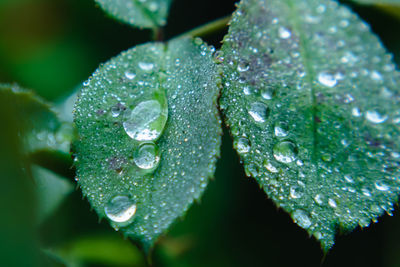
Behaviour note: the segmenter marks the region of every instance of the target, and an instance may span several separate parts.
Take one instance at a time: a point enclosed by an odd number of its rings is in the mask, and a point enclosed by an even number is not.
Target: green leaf
[[[24,148],[26,153],[32,153],[41,150],[55,150],[68,153],[71,141],[73,137],[73,129],[71,124],[62,124],[57,117],[56,113],[53,112],[48,104],[43,100],[30,91],[22,89],[16,85],[0,85],[0,97],[4,98],[15,106],[16,117],[18,117],[18,123],[23,132],[20,134],[22,138]]]
[[[153,43],[138,46],[123,53],[101,66],[85,84],[76,104],[75,119],[80,140],[75,144],[77,175],[83,192],[100,217],[107,217],[115,228],[121,228],[126,235],[140,241],[145,250],[149,250],[159,236],[179,217],[183,216],[193,200],[199,199],[215,169],[216,158],[219,154],[221,128],[216,105],[216,99],[218,95],[217,76],[212,56],[213,50],[199,40],[177,39],[167,44]]]
[[[293,220],[320,241],[325,251],[332,246],[337,229],[351,231],[358,225],[366,227],[386,211],[390,214],[399,194],[400,139],[399,74],[378,39],[370,32],[369,27],[348,9],[334,1],[258,0],[243,0],[233,18],[229,32],[223,43],[224,62],[221,55],[224,88],[221,99],[221,106],[234,139],[234,145],[244,163],[247,174],[253,176],[271,199],[280,207],[291,214]]]
[[[35,181],[37,197],[38,199],[38,221],[41,222],[45,220],[48,216],[52,214],[62,202],[74,189],[74,187],[71,182],[55,174],[50,171],[45,169],[38,166],[32,166],[32,174]]]
[[[170,5],[173,0],[96,0],[97,3],[108,13],[113,17],[121,21],[137,27],[144,28],[156,28],[165,25]]]

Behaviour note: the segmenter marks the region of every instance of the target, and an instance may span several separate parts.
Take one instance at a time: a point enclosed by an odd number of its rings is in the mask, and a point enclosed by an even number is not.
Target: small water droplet
[[[279,37],[283,39],[287,39],[291,37],[291,33],[288,29],[284,27],[280,27],[278,31]]]
[[[296,145],[293,142],[289,141],[284,141],[277,143],[273,148],[273,154],[276,160],[283,163],[289,163],[293,162],[296,158],[297,157],[298,149]]]
[[[125,73],[124,73],[126,78],[130,80],[134,79],[136,76],[136,74],[130,71],[125,71]]]
[[[264,104],[260,102],[256,102],[252,103],[248,112],[255,121],[261,123],[266,121],[269,115],[269,108]]]
[[[249,86],[245,86],[243,89],[243,93],[246,95],[251,95],[252,93],[252,91],[250,87]]]
[[[248,139],[243,137],[241,138],[239,138],[236,144],[236,148],[238,152],[238,153],[243,154],[248,153],[250,150],[250,143]]]
[[[379,180],[375,182],[375,185],[376,189],[377,189],[381,191],[385,191],[389,190],[390,187],[384,182],[380,180]]]
[[[319,205],[323,205],[324,199],[322,195],[320,194],[316,194],[318,195],[315,195],[314,199],[317,204]]]
[[[277,173],[279,170],[267,160],[266,159],[263,163],[263,165],[269,172],[273,173]]]
[[[299,210],[294,211],[292,215],[293,218],[295,222],[296,223],[303,228],[307,229],[308,228],[310,227],[312,223],[311,220],[306,212],[303,210],[297,209]]]
[[[355,117],[360,117],[362,114],[359,108],[358,107],[354,107],[352,110],[352,115]]]
[[[121,103],[117,103],[116,105],[111,108],[111,116],[115,118],[118,117],[125,108]]]
[[[303,195],[303,189],[301,187],[297,186],[294,186],[290,188],[290,197],[294,199],[301,198]]]
[[[388,117],[377,110],[371,110],[367,111],[365,116],[367,120],[375,124],[379,124],[384,122],[386,121]]]
[[[329,87],[331,88],[336,86],[337,82],[337,80],[334,75],[331,74],[327,72],[321,72],[320,74],[319,72],[318,79],[319,83],[327,87]]]
[[[274,131],[275,136],[280,137],[284,137],[288,135],[288,128],[287,124],[282,122],[279,122],[275,124]]]
[[[335,200],[333,199],[329,199],[328,202],[329,206],[333,208],[336,208],[337,206],[337,204]]]
[[[363,194],[364,195],[368,197],[371,197],[371,193],[369,189],[365,187],[364,186],[361,190],[361,191]]]
[[[134,154],[134,158],[133,158],[136,165],[140,168],[146,170],[153,170],[158,167],[160,160],[160,158],[157,145],[153,143],[144,143],[136,150]]]
[[[149,62],[139,62],[138,64],[141,69],[145,71],[150,71],[154,68],[154,64]]]
[[[168,111],[167,107],[163,107],[159,101],[155,100],[149,100],[139,103],[131,112],[126,112],[125,121],[123,125],[125,132],[133,139],[140,141],[148,141],[155,140],[159,138],[166,124]]]
[[[244,72],[248,71],[250,67],[248,63],[244,62],[239,62],[238,67],[237,65],[237,70],[240,72]]]
[[[274,94],[274,90],[271,88],[264,88],[263,90],[262,88],[261,94],[262,98],[266,100],[271,100],[273,98]]]
[[[115,223],[122,224],[129,224],[136,212],[136,205],[128,196],[118,195],[114,197],[106,204],[106,205],[104,209],[106,216]]]

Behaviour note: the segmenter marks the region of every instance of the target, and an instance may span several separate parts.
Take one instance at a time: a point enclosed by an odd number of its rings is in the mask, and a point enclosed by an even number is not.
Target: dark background
[[[362,230],[357,228],[352,234],[338,236],[336,246],[324,257],[317,241],[307,235],[306,231],[295,225],[286,213],[277,209],[253,180],[246,177],[232,146],[229,136],[225,130],[222,151],[222,157],[219,161],[215,180],[210,183],[201,202],[193,205],[185,219],[176,223],[157,245],[152,257],[154,266],[366,266],[400,267],[400,214],[397,206],[393,217],[386,215],[381,218],[379,223]],[[152,35],[149,31],[135,29],[111,19],[90,0],[0,0],[0,82],[17,82],[23,87],[32,89],[47,100],[59,101],[69,94],[96,69],[99,64],[133,46],[150,40]],[[106,222],[98,223],[97,215],[91,210],[86,200],[82,200],[81,192],[77,189],[64,202],[53,215],[40,225],[36,236],[41,248],[47,249],[41,255],[46,265],[80,264],[80,266],[143,266],[144,259],[135,246],[112,230]],[[169,38],[212,20],[232,13],[235,8],[235,0],[174,0],[164,35]],[[394,54],[396,62],[400,61],[400,10],[351,5],[353,9],[370,24],[374,32],[379,35],[388,50]],[[207,38],[208,42],[218,48],[225,31]],[[28,257],[22,248],[14,257]],[[0,118],[5,125],[7,116]],[[2,181],[6,188],[10,183]],[[24,207],[29,210],[28,204]]]

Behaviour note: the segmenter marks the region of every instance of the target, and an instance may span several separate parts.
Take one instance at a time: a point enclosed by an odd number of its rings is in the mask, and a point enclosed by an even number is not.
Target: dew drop
[[[168,112],[168,107],[162,107],[160,102],[156,100],[150,100],[139,103],[131,112],[126,112],[125,121],[123,125],[125,132],[133,139],[140,141],[148,141],[155,140],[159,138],[165,126],[167,120]]]
[[[333,199],[329,199],[328,202],[329,206],[333,208],[336,208],[337,206],[337,204],[335,200]]]
[[[121,195],[116,195],[118,196],[113,197],[106,205],[104,209],[106,216],[111,220],[116,223],[121,224],[129,224],[136,212],[136,205],[129,197]]]
[[[269,108],[264,104],[260,102],[256,102],[252,103],[249,110],[248,111],[249,115],[257,122],[261,123],[266,121],[269,115]]]
[[[389,190],[389,185],[388,185],[382,181],[380,180],[379,180],[375,182],[375,186],[377,190],[381,191],[385,191]]]
[[[263,165],[269,172],[273,173],[277,173],[279,171],[278,168],[271,164],[272,163],[267,160],[266,159],[263,163]]]
[[[278,31],[279,37],[282,39],[287,39],[291,37],[291,33],[288,29],[284,27],[280,27]]]
[[[134,79],[136,76],[136,74],[130,71],[125,71],[125,73],[124,73],[126,78],[130,80]]]
[[[280,122],[278,123],[276,123],[274,129],[274,133],[276,137],[284,137],[288,135],[288,127],[286,123]]]
[[[240,137],[236,144],[236,148],[238,152],[238,153],[243,154],[248,153],[250,150],[250,143],[248,139],[243,137],[241,139]]]
[[[248,63],[244,62],[240,62],[237,67],[237,70],[240,72],[244,72],[248,71],[250,67]]]
[[[298,149],[296,145],[293,142],[289,141],[284,141],[277,143],[273,148],[273,154],[276,160],[283,163],[289,163],[293,162],[296,158],[297,157]]]
[[[352,115],[355,117],[360,117],[362,114],[359,108],[358,107],[354,107],[352,110]]]
[[[327,87],[329,87],[331,88],[336,86],[337,82],[337,80],[335,76],[327,72],[321,72],[320,74],[319,72],[318,79],[319,83]]]
[[[292,215],[293,218],[295,222],[296,223],[303,228],[307,229],[308,228],[310,227],[312,223],[311,220],[306,212],[303,210],[297,209],[299,210],[294,211]]]
[[[365,187],[364,186],[361,190],[361,191],[363,194],[364,195],[368,197],[371,197],[371,193],[369,189]]]
[[[322,195],[321,194],[317,194],[316,196],[315,194],[314,201],[319,205],[323,205],[324,199]]]
[[[145,62],[139,62],[138,64],[141,69],[145,71],[150,71],[154,68],[154,64],[153,63]]]
[[[152,170],[158,167],[158,166],[160,162],[160,158],[157,145],[153,143],[144,143],[136,150],[134,154],[134,158],[133,158],[136,165],[140,168],[146,170]]]
[[[371,110],[367,111],[365,116],[367,120],[375,124],[379,124],[385,122],[387,119],[388,118],[387,115],[382,114],[377,110]]]
[[[290,188],[290,197],[294,199],[301,198],[303,196],[303,192],[301,187],[297,186],[294,186]]]
[[[274,94],[274,90],[271,88],[266,88],[262,90],[261,93],[261,97],[266,100],[271,100],[273,98]]]

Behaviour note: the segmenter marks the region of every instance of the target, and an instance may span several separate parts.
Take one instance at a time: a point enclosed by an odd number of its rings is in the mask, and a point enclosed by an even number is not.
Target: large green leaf
[[[216,103],[218,93],[215,67],[212,58],[212,50],[199,40],[179,39],[166,44],[156,43],[145,44],[122,53],[99,68],[86,83],[80,94],[76,105],[75,116],[79,139],[75,146],[76,155],[77,175],[84,194],[100,216],[108,218],[115,228],[121,228],[126,235],[140,241],[146,251],[152,246],[159,235],[165,231],[175,219],[182,216],[194,200],[200,197],[215,169],[216,158],[219,154],[220,136],[221,132]]]
[[[95,0],[99,5],[112,16],[124,22],[137,27],[144,28],[156,28],[165,25],[170,5],[173,0]]]
[[[399,74],[377,38],[370,32],[369,27],[348,9],[334,1],[322,0],[243,0],[233,18],[230,29],[222,48],[225,57],[217,57],[222,63],[224,89],[221,99],[221,105],[234,140],[234,144],[245,166],[246,173],[254,177],[267,194],[280,207],[290,213],[294,221],[320,241],[324,249],[329,249],[334,243],[334,238],[338,228],[348,232],[358,226],[367,227],[371,220],[375,221],[385,210],[390,214],[399,192],[400,138]]]

